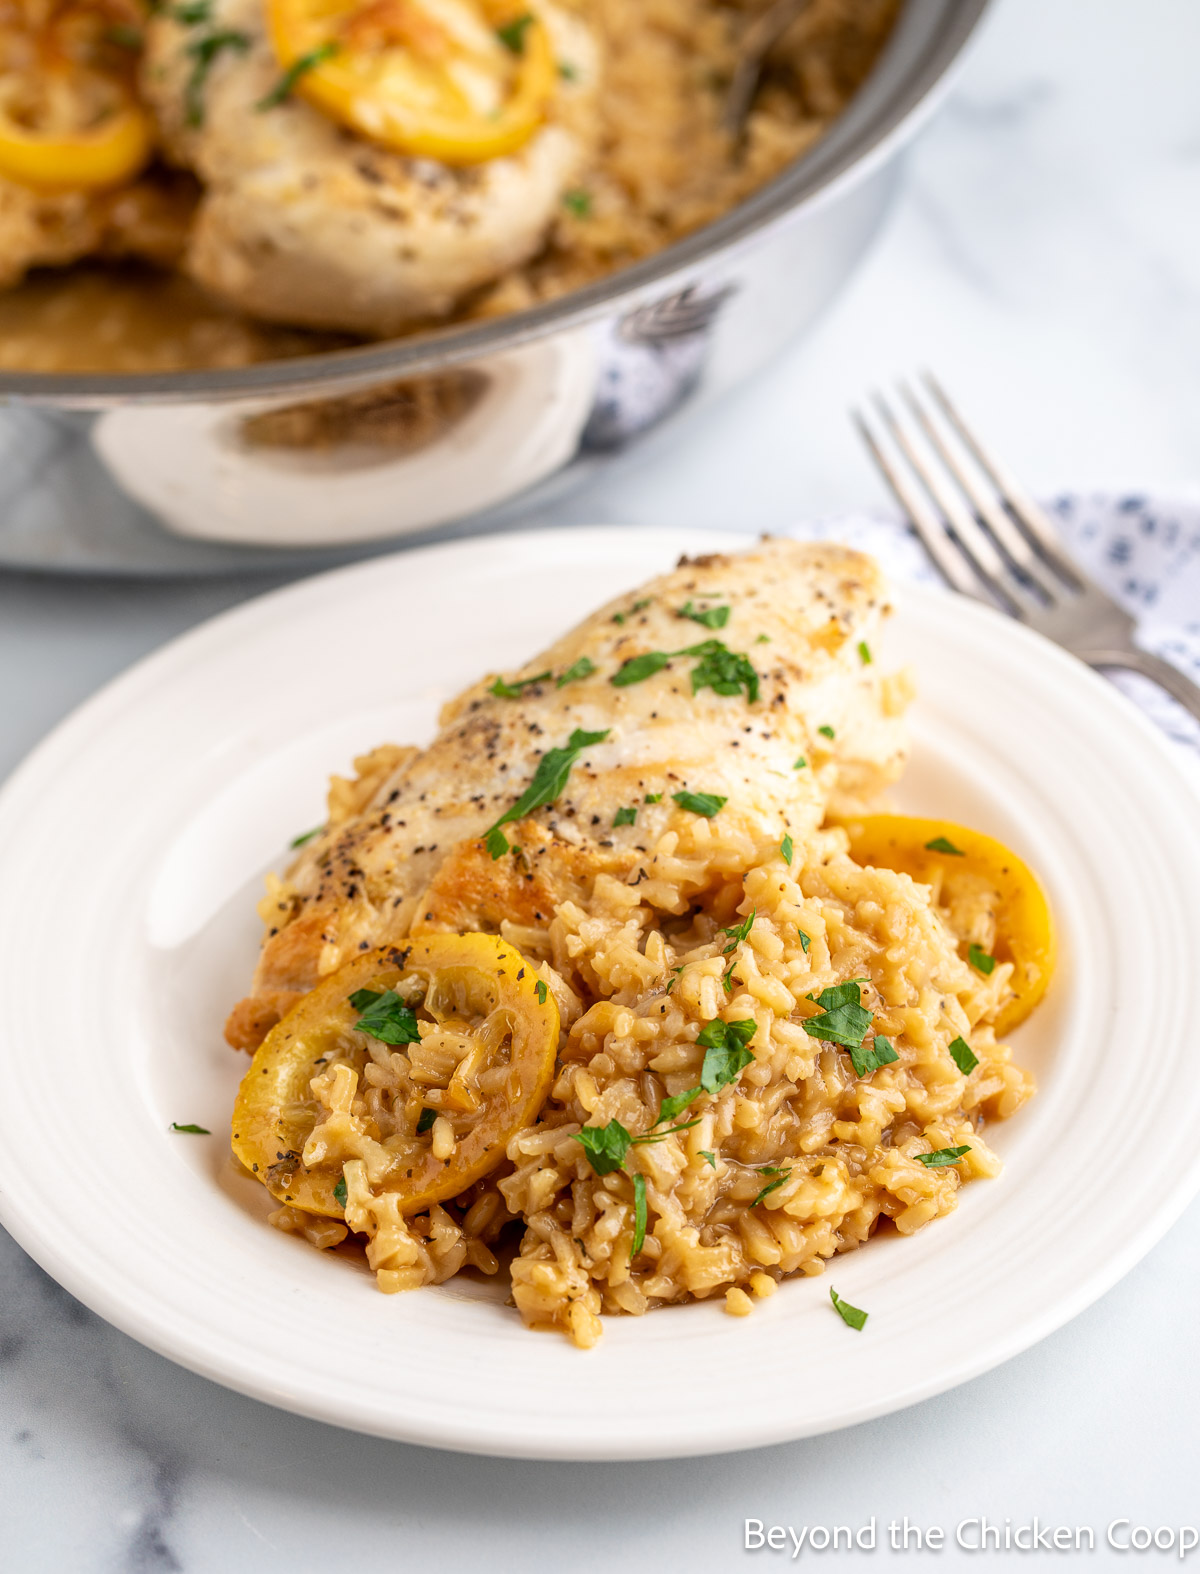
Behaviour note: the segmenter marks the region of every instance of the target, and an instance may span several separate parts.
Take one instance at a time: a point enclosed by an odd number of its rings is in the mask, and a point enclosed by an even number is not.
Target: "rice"
[[[706,843],[707,886],[699,897],[694,845],[676,883],[662,877],[630,886],[601,873],[584,903],[562,903],[544,927],[521,925],[520,949],[554,991],[564,1026],[555,1083],[537,1121],[510,1138],[503,1167],[453,1202],[405,1219],[374,1177],[363,1122],[386,1136],[389,1097],[401,1097],[413,1076],[444,1085],[464,1051],[431,1025],[407,1057],[374,1042],[313,1078],[315,1124],[303,1154],[305,1164],[344,1163],[347,1225],[367,1239],[367,1259],[385,1292],[443,1282],[468,1264],[487,1274],[499,1271],[501,1236],[520,1236],[511,1267],[513,1301],[529,1327],[558,1330],[584,1348],[600,1337],[602,1314],[642,1314],[657,1307],[720,1295],[731,1315],[745,1315],[786,1276],[819,1274],[831,1256],[860,1247],[883,1224],[905,1236],[953,1210],[962,1183],[999,1173],[1000,1163],[981,1133],[986,1121],[1009,1116],[1032,1095],[1033,1084],[989,1026],[1011,995],[1009,963],[980,975],[957,955],[960,940],[990,933],[986,900],[941,910],[931,889],[900,873],[854,864],[842,829],[822,829],[786,864],[783,854],[746,865],[746,844],[736,831],[726,841],[719,816],[692,829]],[[857,1076],[846,1051],[803,1030],[822,989],[860,979],[862,1002],[898,1057],[866,1077]],[[661,1102],[697,1086],[706,1052],[696,1039],[711,1021],[754,1023],[750,1061],[736,1080],[662,1124]],[[613,1120],[635,1136],[669,1135],[629,1147],[624,1168],[597,1175],[578,1135]],[[272,1221],[321,1245],[338,1244],[336,1231],[285,1208]],[[651,862],[679,866],[680,832],[670,828],[651,851]],[[645,1240],[635,1254],[635,1176],[644,1178]],[[927,1168],[918,1155],[960,1146],[969,1149],[956,1163]],[[964,1073],[950,1051],[961,1038],[978,1062]]]

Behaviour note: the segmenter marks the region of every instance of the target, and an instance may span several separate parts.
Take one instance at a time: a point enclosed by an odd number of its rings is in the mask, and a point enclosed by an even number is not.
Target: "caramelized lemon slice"
[[[267,0],[267,19],[272,44],[285,74],[294,73],[294,90],[314,106],[362,136],[399,151],[466,166],[513,152],[531,138],[540,126],[557,82],[552,42],[532,0],[332,0]]]
[[[84,4],[6,9],[0,15],[0,176],[48,192],[116,186],[134,177],[150,157],[153,142],[149,120],[134,100],[131,77],[139,35],[135,28],[114,25],[112,12]],[[110,39],[123,33],[133,42],[115,46]]]
[[[279,1200],[319,1215],[342,1217],[346,1199],[342,1167],[351,1159],[362,1161],[373,1191],[394,1198],[399,1212],[408,1216],[461,1193],[503,1161],[509,1138],[536,1118],[552,1081],[559,1036],[559,1012],[545,984],[513,948],[493,935],[432,935],[406,945],[365,953],[319,985],[273,1028],[257,1052],[239,1090],[232,1125],[233,1152]]]
[[[1001,842],[974,830],[947,821],[881,814],[841,822],[850,839],[850,856],[859,864],[896,870],[935,888],[939,905],[950,910],[952,923],[957,910],[967,916],[982,903],[995,922],[994,960],[1014,964],[1010,983],[1015,995],[1002,1009],[994,1026],[1001,1037],[1025,1020],[1044,995],[1055,966],[1056,940],[1049,905],[1035,877],[1026,864]],[[980,957],[984,966],[991,956]],[[963,952],[971,954],[964,940]]]

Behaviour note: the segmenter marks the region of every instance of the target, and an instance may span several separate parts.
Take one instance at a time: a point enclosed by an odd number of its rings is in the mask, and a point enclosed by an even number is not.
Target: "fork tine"
[[[921,493],[892,461],[882,446],[862,412],[854,408],[850,415],[882,477],[913,525],[927,552],[944,579],[954,590],[978,600],[989,601],[958,549],[945,530],[944,524]]]
[[[922,379],[941,410],[969,451],[995,485],[1003,502],[1025,529],[1049,565],[1071,589],[1083,588],[1083,581],[1063,551],[1058,533],[1044,512],[1002,461],[978,438],[932,373],[925,371]]]
[[[901,393],[942,461],[978,516],[982,518],[1003,551],[1050,605],[1061,596],[1061,588],[998,500],[996,494],[964,460],[961,452],[952,447],[942,427],[913,386],[901,383]]]
[[[893,439],[907,462],[933,498],[953,532],[958,546],[978,577],[1006,611],[1019,616],[1027,609],[1029,597],[1014,581],[1010,571],[992,541],[985,534],[956,491],[947,482],[943,473],[925,456],[882,395],[876,394],[876,405]]]

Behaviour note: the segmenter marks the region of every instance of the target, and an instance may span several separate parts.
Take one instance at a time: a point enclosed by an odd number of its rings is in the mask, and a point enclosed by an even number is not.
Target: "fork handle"
[[[1081,659],[1094,668],[1121,668],[1133,671],[1153,680],[1184,707],[1196,720],[1200,722],[1200,687],[1178,668],[1168,661],[1131,644],[1127,647],[1117,647],[1079,652]]]

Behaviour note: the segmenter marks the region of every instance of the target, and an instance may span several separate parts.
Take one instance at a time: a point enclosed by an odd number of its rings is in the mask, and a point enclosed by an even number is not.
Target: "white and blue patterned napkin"
[[[1160,503],[1144,495],[1067,494],[1048,504],[1070,551],[1090,576],[1138,620],[1140,644],[1169,660],[1200,683],[1200,503]],[[810,539],[839,539],[876,557],[893,580],[934,585],[942,583],[915,535],[892,515],[867,513],[815,521],[795,527],[793,534]],[[1112,680],[1176,742],[1195,765],[1200,768],[1200,725],[1155,684],[1134,674],[1117,673]]]

